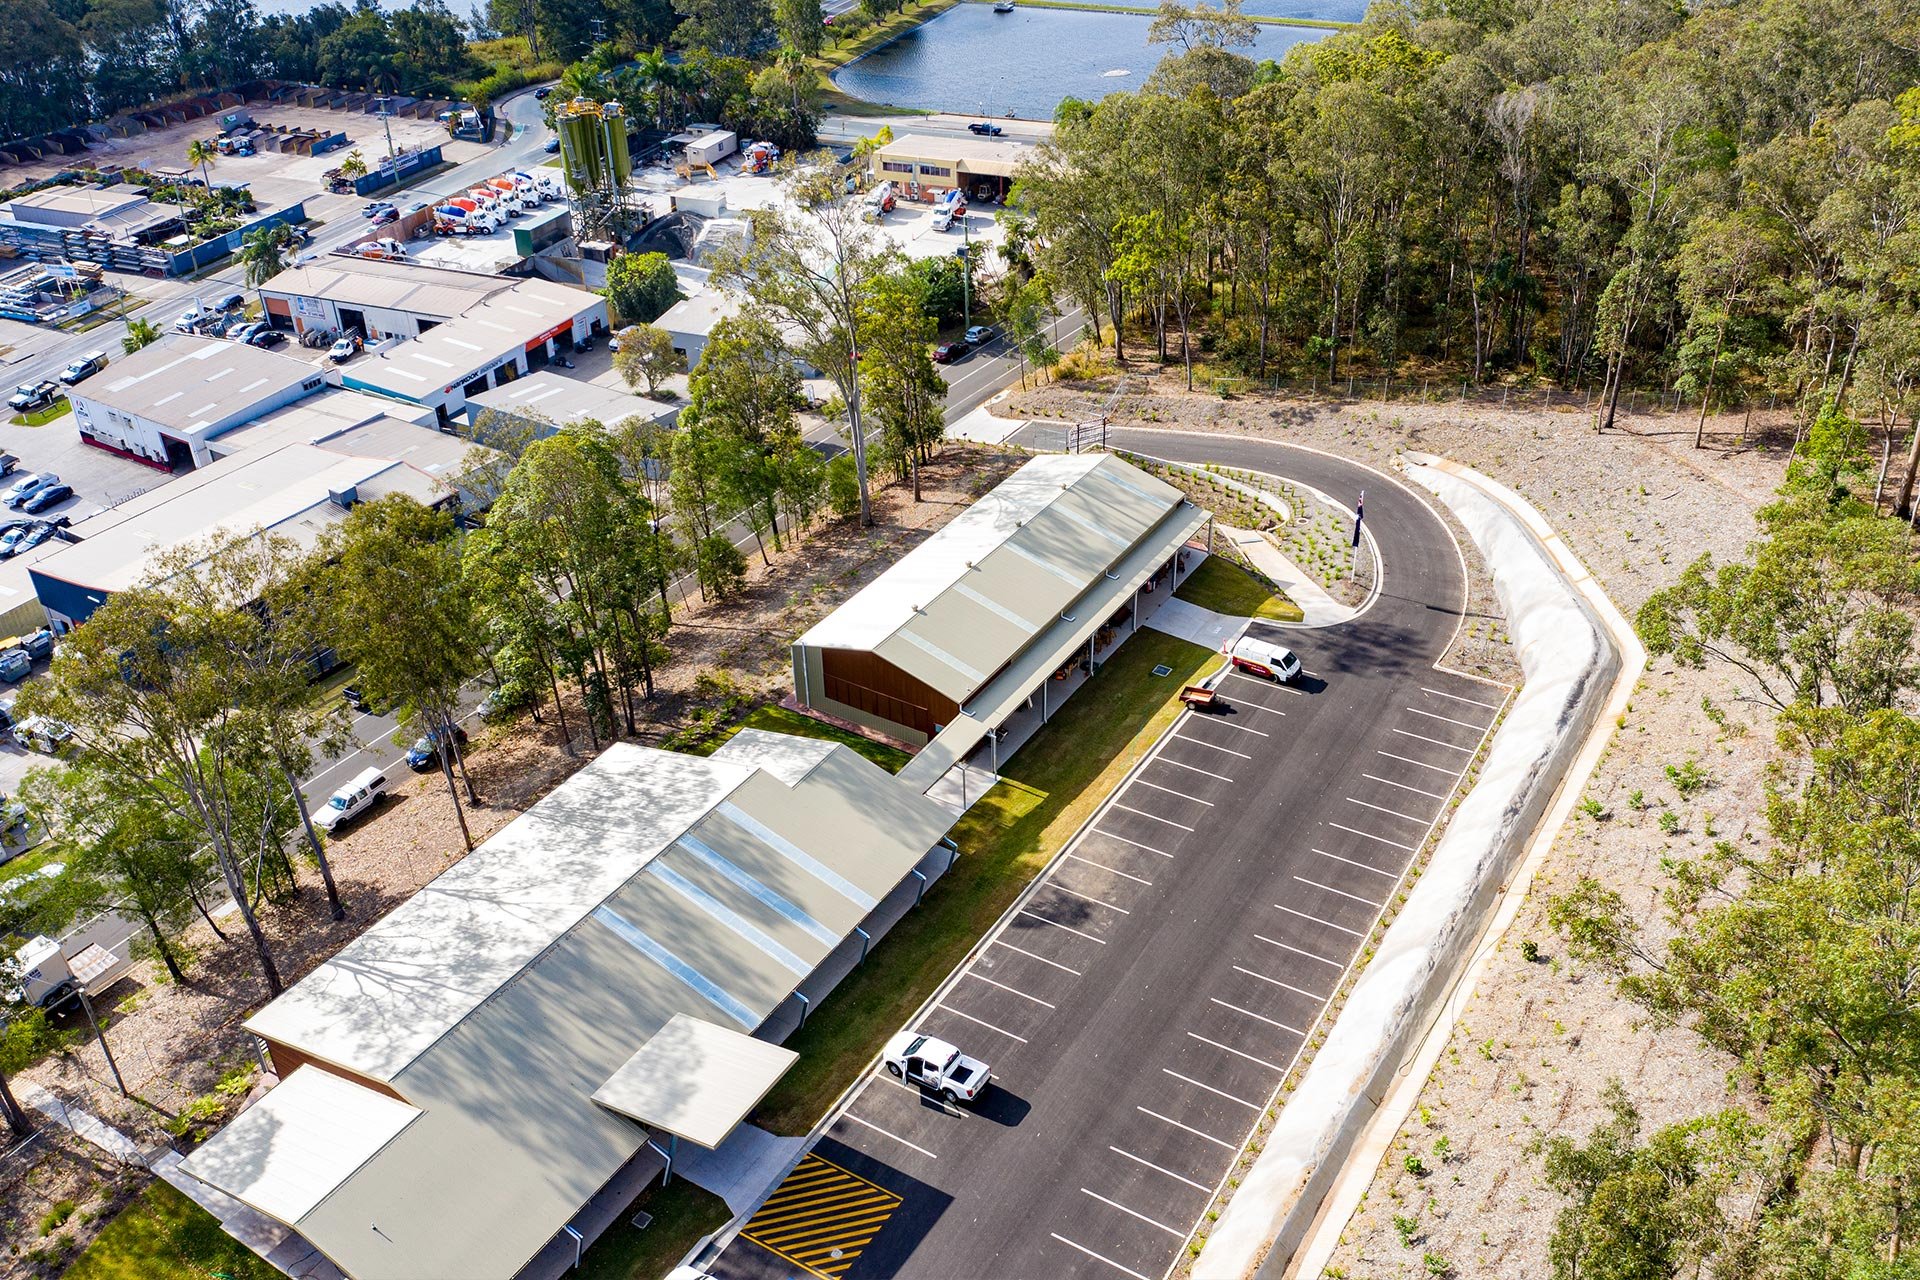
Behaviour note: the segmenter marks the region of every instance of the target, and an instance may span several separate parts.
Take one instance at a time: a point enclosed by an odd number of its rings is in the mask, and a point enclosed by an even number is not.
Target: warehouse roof
[[[952,816],[841,744],[828,744],[794,783],[752,765],[753,745],[705,759],[618,743],[249,1020],[248,1029],[309,1059],[397,1093],[422,1114],[291,1225],[350,1274],[512,1277],[635,1152],[646,1136],[635,1122],[592,1099],[680,1015],[743,1034],[755,1030],[940,840]],[[671,1121],[710,1135],[714,1119],[765,1073],[744,1066],[727,1087]],[[614,1093],[639,1096],[630,1070]]]
[[[56,185],[13,198],[5,204],[18,218],[21,211],[45,210],[67,217],[99,218],[124,213],[148,202],[148,196],[142,191],[126,186],[109,189],[87,186],[60,186]],[[25,220],[33,220],[30,213]]]
[[[410,399],[433,395],[468,382],[477,372],[497,366],[503,358],[530,348],[570,328],[578,316],[595,307],[605,307],[604,300],[585,290],[538,279],[517,280],[509,288],[489,296],[420,336],[367,355],[347,367],[342,376],[347,383]]]
[[[799,639],[808,647],[872,651],[957,702],[965,703],[1185,500],[1179,490],[1108,454],[1038,456],[895,564]]]
[[[514,284],[508,277],[345,255],[338,255],[282,272],[260,287],[261,294],[289,297],[309,297],[351,307],[368,307],[406,312],[445,321]]]
[[[636,416],[657,422],[674,420],[678,411],[672,406],[615,388],[568,377],[544,369],[536,370],[503,386],[468,398],[468,404],[478,411],[492,411],[541,419],[563,426],[591,419],[609,427]]]
[[[74,389],[73,396],[190,436],[299,386],[316,390],[325,384],[325,370],[305,361],[239,342],[175,334],[115,360],[103,376]]]
[[[1032,147],[1018,143],[973,136],[927,135],[908,133],[874,150],[875,160],[937,160],[949,162],[969,173],[1012,177],[1020,165],[1036,155]]]

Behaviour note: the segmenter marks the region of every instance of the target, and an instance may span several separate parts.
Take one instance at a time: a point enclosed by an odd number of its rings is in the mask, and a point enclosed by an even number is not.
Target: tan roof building
[[[985,184],[995,198],[1003,198],[1019,167],[1035,155],[1032,146],[985,137],[908,133],[872,151],[872,172],[876,180],[889,180],[933,190],[960,187],[970,192]]]

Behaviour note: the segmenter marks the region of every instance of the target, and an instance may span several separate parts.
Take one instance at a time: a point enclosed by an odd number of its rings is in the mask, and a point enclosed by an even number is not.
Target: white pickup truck
[[[909,1031],[897,1034],[885,1046],[882,1057],[885,1067],[892,1075],[937,1093],[949,1102],[974,1101],[989,1083],[990,1072],[987,1064],[962,1053],[953,1045],[932,1037]]]

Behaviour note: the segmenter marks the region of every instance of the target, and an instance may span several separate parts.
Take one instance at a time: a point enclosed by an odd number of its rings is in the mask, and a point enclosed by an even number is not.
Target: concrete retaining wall
[[[1208,1280],[1280,1280],[1365,1128],[1437,1016],[1550,806],[1569,780],[1624,668],[1616,640],[1537,535],[1545,528],[1533,512],[1514,509],[1515,497],[1472,471],[1436,461],[1408,466],[1409,478],[1435,492],[1466,528],[1489,565],[1526,681],[1489,748],[1476,784],[1456,811],[1422,876],[1350,994],[1330,1034],[1283,1108],[1258,1158],[1212,1231],[1193,1271]]]

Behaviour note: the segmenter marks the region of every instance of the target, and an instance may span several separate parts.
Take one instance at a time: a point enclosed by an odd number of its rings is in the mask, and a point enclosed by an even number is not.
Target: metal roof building
[[[456,316],[516,283],[508,277],[346,255],[334,255],[277,274],[257,289],[267,315],[289,319],[297,333],[312,328],[357,329],[370,341],[383,336],[413,337]]]
[[[679,415],[679,407],[615,388],[562,376],[547,370],[537,370],[501,387],[468,397],[467,408],[475,439],[488,438],[483,419],[490,423],[496,418],[511,424],[552,424],[556,427],[594,420],[609,428],[636,416],[663,426],[673,426]]]
[[[1036,691],[1157,573],[1168,567],[1179,549],[1209,518],[1172,486],[1108,454],[1038,456],[907,555],[799,639],[792,648],[796,694],[801,704],[926,747],[899,776],[919,787],[930,786]]]
[[[911,894],[902,882],[950,862],[940,844],[953,815],[840,744],[745,730],[709,759],[618,743],[249,1020],[284,1081],[186,1160],[187,1172],[287,1224],[352,1277],[458,1276],[471,1280],[551,1273],[572,1259],[579,1237],[592,1238],[588,1202],[616,1176],[656,1172],[678,1136],[705,1145],[721,1141],[794,1060],[774,1043],[792,1026],[796,991],[819,1000],[858,928],[874,934]]]

